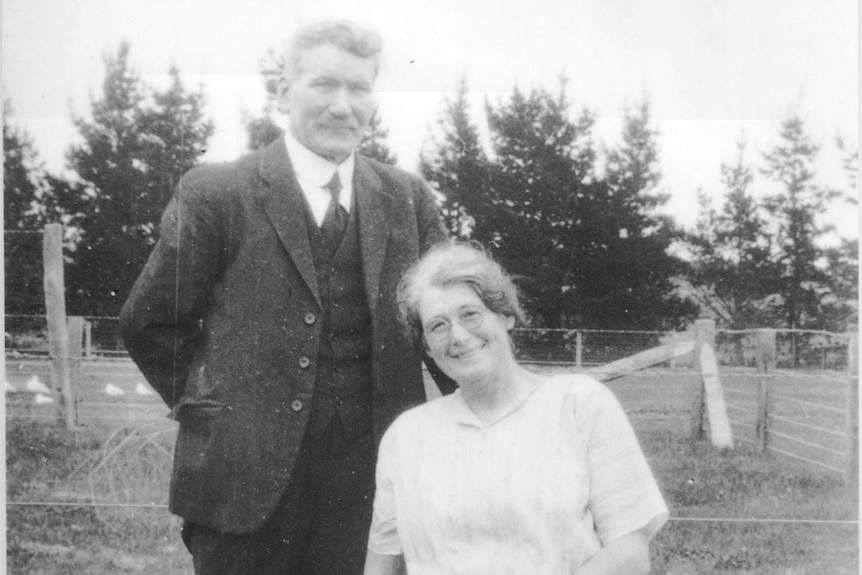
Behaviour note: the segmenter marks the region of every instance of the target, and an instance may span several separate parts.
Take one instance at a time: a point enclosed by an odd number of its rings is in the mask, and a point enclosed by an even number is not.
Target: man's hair
[[[378,71],[382,41],[381,36],[375,31],[363,27],[349,20],[324,20],[301,28],[285,45],[282,73],[287,80],[291,80],[297,72],[299,61],[303,52],[308,49],[323,45],[332,45],[363,58],[372,58],[375,62],[375,76]]]

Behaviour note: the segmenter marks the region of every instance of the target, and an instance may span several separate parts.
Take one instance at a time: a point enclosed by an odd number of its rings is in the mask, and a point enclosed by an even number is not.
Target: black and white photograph
[[[11,574],[362,575],[856,574],[859,570],[859,174],[860,8],[854,0],[618,0],[454,1],[4,0],[0,6],[0,79],[3,114],[6,572]]]

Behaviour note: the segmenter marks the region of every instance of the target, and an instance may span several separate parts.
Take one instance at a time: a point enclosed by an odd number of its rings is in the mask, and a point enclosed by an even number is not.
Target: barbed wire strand
[[[652,330],[614,330],[567,328],[527,328],[517,328],[513,331],[520,333],[569,333],[573,334],[582,333],[599,333],[618,334],[679,336],[684,335],[690,338],[689,332]],[[801,334],[835,336],[842,339],[858,332],[832,332],[824,330],[819,330],[796,328],[768,328],[777,333],[788,334]],[[743,330],[721,329],[716,329],[716,335],[748,335],[755,334],[765,328],[752,328]],[[88,318],[110,320],[119,320],[118,316],[84,316]],[[45,317],[42,315],[31,315],[27,316],[11,314],[6,314],[6,317]],[[40,231],[36,232],[8,230],[4,233],[43,233]]]
[[[767,445],[766,450],[780,454],[815,465],[823,467],[842,474],[846,474],[847,470],[838,468],[834,466],[818,461],[794,454],[788,452],[775,447],[771,445]],[[734,442],[738,441],[757,446],[758,442],[749,438],[735,435],[733,438]],[[736,421],[731,419],[730,424],[744,427],[754,430],[755,426]],[[845,457],[848,455],[844,453],[838,453],[838,455]],[[770,434],[779,435],[773,431],[769,431]]]
[[[729,418],[730,424],[735,425],[746,428],[752,430],[756,430],[756,426],[749,423],[743,422]],[[755,440],[750,440],[744,437],[733,436],[734,441],[738,439],[751,442],[752,444],[756,444]]]
[[[767,446],[767,451],[771,451],[796,459],[832,470],[843,474],[847,474],[847,470],[838,468],[819,461],[814,460],[785,451],[770,445]]]
[[[746,407],[741,406],[734,404],[727,403],[726,406],[729,409],[734,409],[746,413],[756,414],[757,410]]]
[[[839,437],[846,440],[846,433],[833,430],[800,422],[784,417],[772,414],[768,414],[768,417],[776,421],[781,421],[789,424],[798,426]]]
[[[719,373],[720,379],[730,379],[745,378],[755,382],[760,378],[775,380],[781,379],[800,380],[807,380],[816,379],[822,382],[845,383],[859,376],[848,374],[839,374],[823,371],[792,371],[783,369],[761,374],[753,371],[749,373],[739,373],[729,372]],[[691,377],[699,378],[702,374],[695,370],[672,370],[664,368],[648,369],[625,373],[616,377],[612,381],[618,381],[626,378],[649,377],[666,377],[670,378]],[[573,372],[589,375],[591,369],[605,364],[601,363],[589,364],[582,364],[580,368],[573,361],[545,361],[521,360],[520,364],[547,367],[553,366],[560,367],[570,367]],[[124,351],[99,351],[98,354],[113,354],[120,357],[90,356],[65,356],[64,359],[90,363],[102,360],[132,363]],[[13,352],[7,350],[7,355],[12,356],[13,361],[33,361],[44,360],[49,351],[45,350],[42,354],[26,356],[20,352],[16,358]],[[799,402],[805,401],[774,394],[769,396]],[[818,407],[822,407],[844,413],[844,411],[838,408],[813,404]],[[123,374],[128,375],[138,375],[137,371],[133,369]],[[725,365],[718,368],[731,369],[744,369]]]
[[[757,394],[753,392],[735,389],[724,387],[723,391],[725,394],[729,394],[738,395],[746,397],[752,397],[756,398]]]
[[[846,414],[846,410],[839,409],[834,407],[798,399],[780,394],[776,394],[770,394],[770,398],[776,400],[783,400],[799,404],[805,406],[812,407],[842,414]]]
[[[5,314],[5,318],[26,319],[46,319],[45,314]],[[119,321],[119,317],[109,316],[89,316],[86,315],[78,317],[82,317],[86,320],[104,320]],[[75,317],[74,314],[67,314],[68,317]]]
[[[767,433],[771,437],[779,437],[805,446],[814,449],[830,453],[837,456],[844,457],[847,455],[845,452],[836,450],[822,445],[807,441],[798,437],[790,435],[770,429]]]

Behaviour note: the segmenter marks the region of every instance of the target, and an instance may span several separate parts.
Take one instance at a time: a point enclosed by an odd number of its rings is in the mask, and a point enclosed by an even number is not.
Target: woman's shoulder
[[[619,403],[616,397],[607,386],[593,377],[585,374],[571,373],[553,375],[542,384],[542,395],[547,403],[568,409],[575,413],[583,413],[591,411],[597,408],[602,409]]]
[[[550,376],[543,385],[550,393],[558,394],[568,396],[575,398],[585,398],[597,395],[602,395],[609,392],[608,388],[602,383],[589,375],[577,373],[563,373]]]

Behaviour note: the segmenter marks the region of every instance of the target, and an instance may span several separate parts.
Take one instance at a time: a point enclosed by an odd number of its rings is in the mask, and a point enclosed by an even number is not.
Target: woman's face
[[[454,284],[443,287],[432,286],[426,289],[420,298],[418,309],[423,328],[423,336],[431,356],[446,375],[461,384],[494,376],[500,367],[507,364],[512,355],[508,331],[514,327],[515,319],[498,314],[487,308],[477,294],[467,284]]]

